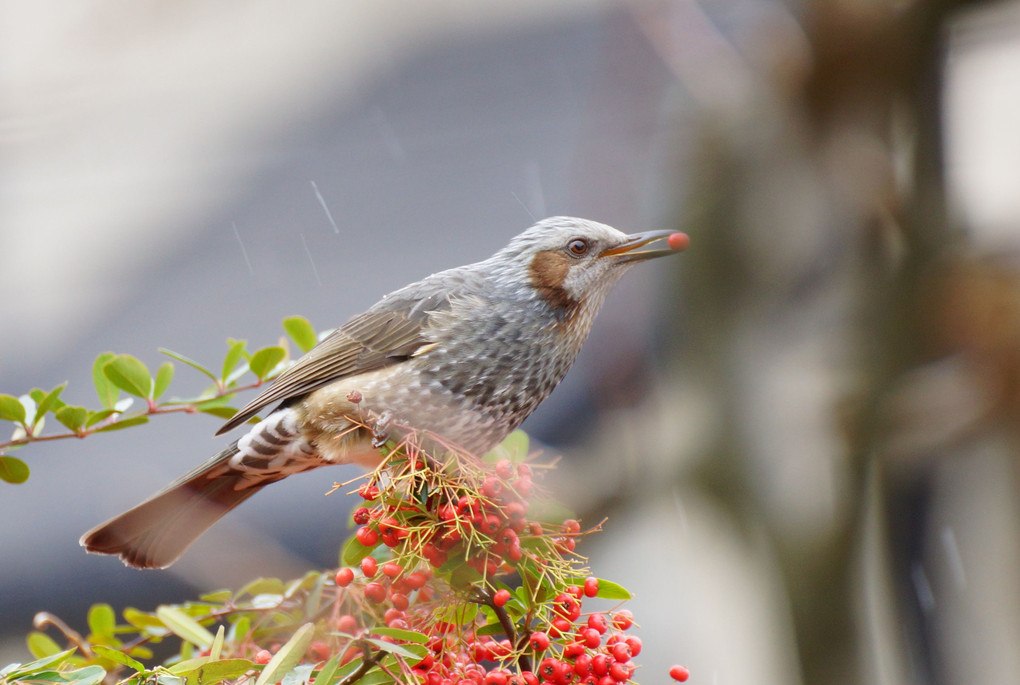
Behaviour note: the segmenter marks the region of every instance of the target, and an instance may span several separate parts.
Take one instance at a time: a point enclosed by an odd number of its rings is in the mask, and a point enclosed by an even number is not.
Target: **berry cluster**
[[[398,685],[613,685],[633,682],[642,640],[628,633],[634,620],[619,604],[631,595],[617,584],[592,576],[575,547],[584,532],[578,522],[539,497],[535,477],[540,470],[517,456],[528,452],[521,433],[512,444],[513,434],[496,455],[479,458],[448,448],[439,459],[409,438],[388,446],[387,460],[356,489],[364,501],[352,514],[356,530],[341,552],[342,566],[335,571],[311,573],[290,582],[269,578],[256,579],[236,591],[223,590],[203,595],[200,601],[146,612],[125,609],[126,625],[116,625],[112,608],[99,604],[90,611],[88,637],[64,635],[81,646],[81,655],[72,654],[40,632],[34,639],[42,660],[24,671],[26,677],[57,662],[62,670],[94,677],[126,668],[136,671],[129,682],[156,679],[167,672],[190,682],[214,677],[224,682],[314,682],[318,685]],[[153,658],[149,644],[163,640],[169,632],[183,638],[181,653],[165,666],[147,667],[137,660]],[[688,679],[687,669],[677,665],[668,672],[678,683]]]
[[[641,652],[641,639],[625,633],[634,623],[629,611],[581,613],[584,598],[625,599],[630,595],[616,584],[589,576],[574,548],[583,531],[577,520],[550,521],[531,518],[534,472],[533,466],[503,458],[489,463],[451,450],[442,463],[416,449],[414,442],[406,441],[393,446],[387,463],[356,490],[366,502],[352,513],[357,532],[343,552],[344,565],[334,577],[339,589],[335,626],[346,641],[345,661],[357,653],[354,647],[372,624],[391,630],[381,638],[404,647],[427,647],[422,657],[402,663],[414,681],[431,685],[537,685],[541,683],[607,685],[630,682],[636,667],[632,659]],[[520,587],[510,588],[498,579],[513,572],[520,580]],[[354,617],[358,611],[369,617],[362,630]],[[459,595],[459,605],[449,601]]]

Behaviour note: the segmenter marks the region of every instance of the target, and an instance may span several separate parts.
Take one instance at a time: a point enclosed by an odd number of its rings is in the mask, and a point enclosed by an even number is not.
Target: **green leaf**
[[[323,590],[326,580],[325,576],[321,574],[317,574],[318,576],[314,581],[306,597],[304,604],[304,619],[311,620],[319,612]],[[287,597],[292,596],[290,590],[288,590]]]
[[[308,663],[303,663],[291,669],[282,679],[279,685],[308,685],[314,668],[314,664]]]
[[[632,594],[622,586],[611,581],[599,578],[598,581],[598,591],[595,596],[602,599],[619,600],[629,600],[633,598]],[[567,580],[567,585],[579,586],[583,586],[585,582],[585,578],[571,578]]]
[[[504,439],[502,443],[494,448],[482,458],[488,463],[494,463],[504,458],[509,459],[514,463],[520,463],[527,457],[529,448],[529,436],[522,430],[518,429],[513,431]]]
[[[191,674],[210,662],[210,658],[208,655],[191,658],[191,650],[182,650],[181,656],[186,657],[170,666],[167,670],[174,675],[180,675]],[[187,647],[191,647],[190,642]]]
[[[340,654],[335,654],[326,662],[316,675],[315,682],[318,685],[332,685],[332,680],[338,669]]]
[[[152,395],[153,399],[157,399],[165,393],[173,378],[174,374],[174,367],[172,362],[164,362],[159,368],[156,375]]]
[[[424,644],[428,641],[428,637],[419,632],[382,626],[372,628],[369,632],[375,635],[389,636],[402,641]]]
[[[247,616],[241,615],[231,626],[227,639],[231,642],[242,642],[248,638],[248,634],[251,629],[251,619]]]
[[[159,618],[149,613],[143,612],[132,607],[128,607],[123,610],[123,615],[127,623],[137,628],[145,629],[154,628],[161,632],[166,632],[166,626]]]
[[[0,455],[0,480],[13,484],[20,484],[24,482],[29,478],[30,472],[29,468],[25,462],[20,459],[6,455]]]
[[[111,352],[107,352],[98,356],[93,364],[92,375],[97,394],[102,406],[107,409],[113,408],[119,396],[119,390],[109,380],[103,372],[105,365],[117,356]]]
[[[206,662],[192,669],[181,671],[174,671],[179,675],[187,678],[189,682],[196,682],[202,685],[213,685],[222,681],[237,678],[253,668],[254,663],[246,659],[239,658],[210,661],[207,656],[201,659]]]
[[[294,341],[303,352],[307,352],[317,344],[317,335],[315,330],[306,318],[299,316],[292,316],[283,319],[283,327],[287,333]]]
[[[112,383],[122,390],[132,395],[146,399],[151,397],[153,388],[153,380],[146,366],[138,359],[129,355],[118,355],[103,366],[103,372]]]
[[[22,674],[18,672],[7,673],[8,678],[13,679],[18,678],[34,685],[36,683],[49,685],[53,684],[72,683],[76,685],[99,685],[106,676],[106,670],[99,666],[94,665],[74,670],[61,672],[44,670],[32,671],[28,674]],[[26,678],[24,675],[31,676]]]
[[[46,670],[60,665],[77,651],[76,648],[70,648],[38,659],[28,663],[19,665],[12,669],[8,666],[0,671],[6,677],[12,679],[19,678]]]
[[[198,362],[184,355],[165,348],[158,348],[158,351],[179,361],[197,370],[205,375],[215,382],[219,382],[217,376]]]
[[[199,596],[202,601],[218,604],[222,604],[230,600],[233,595],[233,592],[229,590],[222,590],[208,593]]]
[[[96,429],[96,432],[105,432],[123,429],[147,423],[149,419],[147,416],[137,416],[123,419]]]
[[[293,635],[268,662],[257,680],[255,685],[267,685],[267,683],[275,683],[300,662],[312,640],[315,628],[313,623],[305,623]]]
[[[223,363],[221,378],[224,383],[226,383],[236,368],[243,357],[246,350],[246,341],[229,339],[228,343],[230,346]]]
[[[478,611],[478,605],[473,603],[463,604],[452,603],[439,608],[434,615],[436,620],[457,625],[465,625],[474,621]]]
[[[375,646],[382,651],[400,656],[410,660],[415,664],[422,659],[428,651],[427,647],[420,645],[399,645],[371,638],[365,640]]]
[[[32,423],[33,426],[37,424],[50,409],[55,407],[64,388],[67,386],[66,382],[58,386],[45,395],[42,399],[34,398],[38,404],[36,410]]]
[[[17,398],[10,395],[0,394],[0,419],[21,423],[25,423],[26,417],[25,408]]]
[[[93,644],[92,649],[97,655],[128,667],[138,672],[146,670],[144,665],[121,651],[102,645]]]
[[[345,542],[342,548],[340,557],[341,565],[348,566],[357,566],[361,560],[370,555],[373,548],[366,547],[359,542],[356,537],[352,535]]]
[[[277,578],[256,578],[245,585],[234,593],[235,601],[246,595],[253,596],[266,594],[283,595],[285,588],[283,581]]]
[[[204,408],[199,408],[200,412],[220,418],[225,419],[231,418],[237,413],[238,409],[232,407],[220,406],[211,406]]]
[[[58,421],[70,430],[77,432],[82,428],[89,416],[89,412],[86,408],[77,406],[65,405],[56,411],[55,415]]]
[[[249,360],[249,368],[260,380],[264,380],[267,375],[284,359],[286,352],[282,347],[276,346],[269,346],[259,350],[252,355]]]
[[[85,424],[86,428],[90,428],[100,422],[118,412],[111,408],[95,412],[90,412]]]
[[[89,610],[87,616],[87,621],[89,629],[92,635],[97,636],[108,636],[113,635],[116,625],[116,617],[113,609],[109,604],[101,603],[92,606]]]
[[[220,625],[215,636],[213,643],[210,648],[210,658],[215,661],[220,659],[222,649],[224,641],[225,630],[225,626]]]
[[[126,653],[131,656],[141,659],[153,659],[153,650],[143,645],[137,645],[126,649]],[[169,632],[164,629],[163,628],[163,633]]]
[[[26,640],[28,648],[32,655],[38,659],[55,655],[61,653],[61,648],[53,639],[46,634],[40,631],[33,631],[28,634]]]
[[[156,612],[157,617],[176,635],[202,649],[206,649],[210,647],[214,639],[213,635],[193,618],[176,607],[166,606],[159,606]]]

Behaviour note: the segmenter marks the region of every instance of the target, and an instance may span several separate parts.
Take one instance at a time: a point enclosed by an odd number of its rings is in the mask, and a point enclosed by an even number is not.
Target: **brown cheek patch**
[[[554,310],[571,310],[578,304],[566,290],[563,285],[570,267],[569,257],[559,251],[544,251],[537,254],[533,259],[529,268],[531,284],[535,287],[539,294]]]

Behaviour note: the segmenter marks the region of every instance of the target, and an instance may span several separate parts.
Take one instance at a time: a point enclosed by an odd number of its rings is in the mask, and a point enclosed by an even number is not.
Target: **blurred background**
[[[182,3],[56,0],[0,5],[0,392],[17,394],[70,381],[65,400],[94,406],[90,363],[104,350],[131,353],[156,368],[161,345],[215,366],[229,336],[274,345],[284,316],[301,313],[320,330],[336,326],[392,289],[437,270],[484,258],[539,217],[566,213],[608,222],[627,232],[669,227],[692,234],[689,253],[632,271],[612,296],[573,372],[524,427],[566,462],[550,486],[590,521],[609,515],[605,533],[586,542],[595,570],[631,589],[644,643],[639,682],[663,682],[671,662],[688,665],[694,683],[1020,683],[1020,544],[1016,431],[1020,400],[1020,2],[900,0],[489,0]],[[215,527],[170,571],[142,573],[79,550],[81,532],[147,496],[220,448],[213,417],[163,416],[143,428],[21,449],[33,472],[27,484],[0,488],[0,663],[22,659],[33,613],[46,609],[79,626],[90,603],[105,601],[148,608],[264,575],[291,577],[334,563],[350,503],[321,493],[355,471],[313,472],[272,487]],[[179,364],[172,391],[187,395],[203,387],[204,378]]]

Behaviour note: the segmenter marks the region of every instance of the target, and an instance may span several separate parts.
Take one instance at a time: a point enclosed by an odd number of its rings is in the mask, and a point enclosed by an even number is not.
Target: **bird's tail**
[[[232,468],[228,460],[239,452],[235,443],[144,502],[85,533],[79,542],[88,552],[118,555],[126,565],[141,568],[165,568],[181,556],[189,545],[225,514],[273,480],[245,480],[245,473]]]

